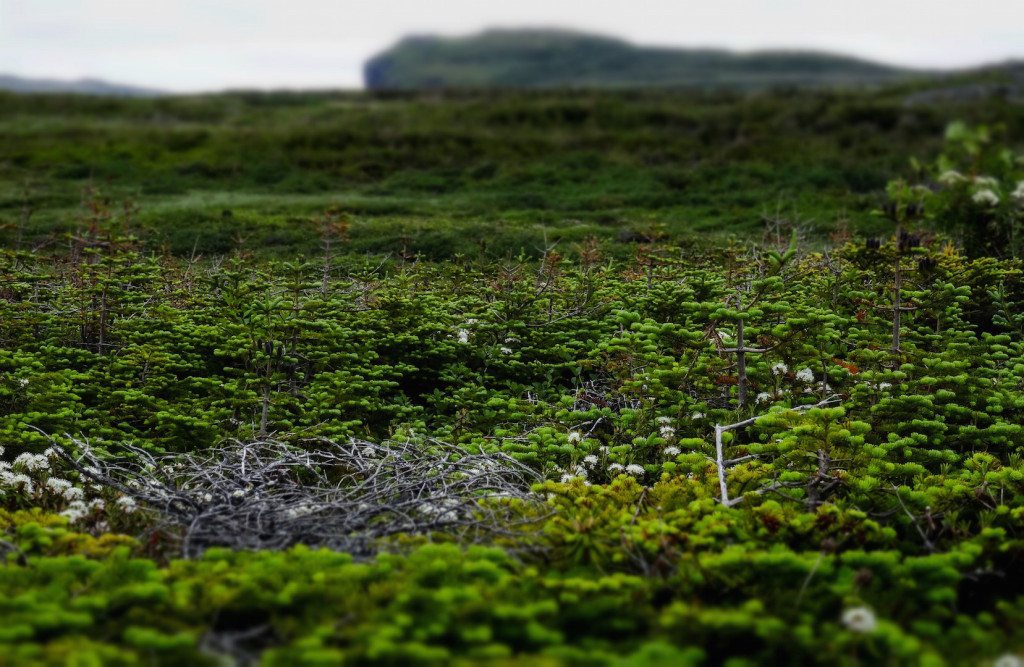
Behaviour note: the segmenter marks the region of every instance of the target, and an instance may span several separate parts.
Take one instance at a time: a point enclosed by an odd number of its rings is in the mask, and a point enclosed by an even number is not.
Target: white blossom
[[[1005,653],[996,658],[993,662],[993,667],[1024,667],[1024,660],[1018,655],[1011,653]]]
[[[49,470],[49,462],[46,456],[42,455],[37,455],[25,452],[16,457],[13,463],[14,467],[21,467],[30,472],[45,470]]]
[[[14,489],[23,489],[25,493],[32,494],[35,490],[31,479],[25,474],[17,473],[4,472],[0,474],[0,482],[6,487]]]
[[[702,412],[693,412],[691,415],[691,419],[696,420],[703,419],[706,415]]]
[[[675,436],[675,429],[671,426],[663,425],[659,428],[661,437],[668,439]]]
[[[71,482],[65,479],[54,477],[49,477],[45,483],[45,487],[49,490],[58,494],[62,494],[66,490],[72,486]]]
[[[781,375],[785,375],[789,370],[788,366],[782,362],[778,362],[772,366],[771,370],[772,374],[777,376]]]
[[[813,371],[809,368],[805,367],[796,372],[795,378],[802,382],[809,383],[814,382],[814,375]]]
[[[598,465],[598,456],[591,454],[583,457],[583,462],[587,465],[592,467]]]
[[[1010,197],[1020,203],[1024,204],[1024,181],[1020,181],[1010,195]]]
[[[981,189],[974,193],[972,200],[976,203],[988,206],[995,206],[999,204],[999,197],[992,189]]]
[[[619,472],[624,470],[624,466],[619,463],[610,463],[607,469],[611,472]]]
[[[88,507],[83,501],[72,501],[64,511],[60,512],[60,515],[68,519],[69,522],[74,523],[88,515]]]
[[[873,611],[866,607],[855,607],[844,610],[842,614],[842,623],[850,630],[855,632],[866,633],[872,632],[876,629],[877,623],[875,615]]]
[[[506,346],[502,346],[501,345],[500,350],[502,354],[510,354],[514,351],[512,349]]]
[[[129,496],[120,496],[116,501],[121,510],[129,514],[135,511],[137,507],[135,500]]]
[[[966,180],[965,176],[956,170],[950,170],[944,172],[938,176],[939,182],[945,185],[950,186]]]
[[[465,329],[458,329],[458,341],[461,343],[469,343],[469,331]]]
[[[995,189],[999,187],[999,180],[990,176],[975,176],[973,179],[973,183],[984,188]]]
[[[766,392],[762,392],[756,395],[755,403],[764,403],[772,401],[772,395]]]
[[[666,457],[673,458],[679,455],[681,451],[678,447],[674,446],[668,446],[663,449],[663,453]]]
[[[573,430],[567,434],[567,441],[571,444],[575,444],[579,443],[582,439],[582,435],[579,431]]]
[[[625,467],[625,471],[629,474],[635,476],[641,476],[645,474],[645,469],[641,465],[635,464],[630,464]]]
[[[672,423],[672,418],[667,416],[659,416],[656,420],[658,424],[663,425],[668,425]]]

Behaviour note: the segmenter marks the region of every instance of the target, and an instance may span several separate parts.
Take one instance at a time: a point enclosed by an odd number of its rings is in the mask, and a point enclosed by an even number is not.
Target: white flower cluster
[[[787,365],[782,362],[778,362],[772,366],[771,371],[773,375],[779,376],[787,374],[789,370]]]
[[[877,621],[874,612],[870,609],[866,607],[853,607],[843,611],[841,619],[844,626],[851,631],[861,633],[869,633],[875,630],[877,626]]]
[[[805,367],[797,371],[795,375],[796,379],[800,381],[808,384],[814,382],[814,375],[813,371],[809,368]]]
[[[571,430],[567,435],[567,439],[568,443],[572,444],[576,444],[580,443],[582,439],[582,435],[579,431]]]
[[[41,454],[37,455],[26,452],[16,457],[13,463],[14,468],[21,468],[28,472],[48,471],[50,466],[46,454]]]
[[[956,170],[951,170],[941,173],[938,178],[939,182],[947,186],[951,186],[967,180],[965,176]]]
[[[636,464],[630,464],[625,467],[625,472],[633,476],[639,477],[643,476],[645,472],[644,468],[640,465]]]
[[[772,395],[767,392],[761,392],[755,397],[755,402],[759,404],[771,402],[772,400]]]
[[[70,523],[75,523],[98,511],[103,511],[105,507],[104,501],[100,499],[95,499],[89,502],[82,500],[72,501],[64,511],[60,512],[60,515],[68,519]]]
[[[1024,204],[1024,181],[1019,181],[1014,189],[1010,195],[1010,197],[1020,204]]]
[[[999,197],[992,189],[984,188],[978,190],[973,194],[972,199],[975,203],[991,207],[997,206],[1000,201]]]
[[[1024,658],[1016,654],[1010,653],[1005,653],[995,659],[992,663],[993,667],[1024,667]]]
[[[45,481],[45,488],[54,494],[72,502],[84,499],[84,493],[83,489],[73,486],[71,482],[65,479],[51,476]]]
[[[669,458],[673,458],[679,455],[681,452],[680,448],[673,446],[667,446],[662,451],[663,455]]]

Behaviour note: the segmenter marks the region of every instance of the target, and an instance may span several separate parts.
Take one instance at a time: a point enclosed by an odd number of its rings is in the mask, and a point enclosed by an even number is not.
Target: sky
[[[432,0],[0,0],[0,73],[66,79],[86,76],[180,92],[208,91],[229,88],[360,88],[362,62],[409,33],[468,34],[489,27],[561,27],[617,36],[641,45],[721,47],[743,50],[766,48],[807,48],[845,53],[905,66],[958,67],[1024,57],[1024,0],[446,0],[440,3]]]

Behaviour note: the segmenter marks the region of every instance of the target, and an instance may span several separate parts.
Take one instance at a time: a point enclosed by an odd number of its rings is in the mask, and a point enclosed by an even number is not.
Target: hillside
[[[370,60],[365,67],[365,83],[368,89],[402,89],[488,87],[512,88],[579,87],[722,87],[752,89],[783,85],[819,86],[876,84],[913,78],[918,73],[849,57],[808,51],[768,51],[740,53],[714,49],[643,48],[618,39],[559,30],[494,30],[467,37],[451,38],[431,36],[411,36]]]
[[[12,75],[0,74],[0,90],[21,93],[38,93],[81,94],[132,97],[150,97],[164,94],[159,90],[116,83],[94,78],[86,78],[71,80],[20,77]]]

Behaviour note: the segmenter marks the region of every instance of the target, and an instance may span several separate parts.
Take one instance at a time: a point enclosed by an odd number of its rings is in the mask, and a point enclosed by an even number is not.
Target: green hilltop
[[[531,29],[523,30],[492,30],[466,37],[410,36],[370,60],[365,67],[365,82],[368,89],[478,88],[615,87],[722,87],[752,89],[783,85],[817,86],[824,85],[872,85],[921,77],[928,72],[897,68],[852,57],[809,51],[764,51],[741,53],[718,49],[690,49],[643,47],[618,39],[562,30]]]

